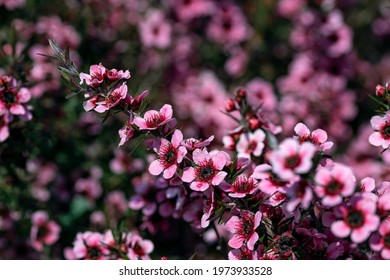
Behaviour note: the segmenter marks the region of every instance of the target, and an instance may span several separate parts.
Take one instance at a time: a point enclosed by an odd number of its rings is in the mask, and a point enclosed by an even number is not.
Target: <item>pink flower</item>
[[[116,88],[109,93],[105,98],[105,100],[96,102],[96,106],[94,110],[100,113],[102,113],[118,105],[123,100],[128,96],[127,93],[127,86],[124,82],[120,87]]]
[[[320,168],[317,172],[315,176],[315,181],[316,185],[314,190],[318,197],[322,198],[321,203],[325,206],[332,207],[337,205],[342,202],[343,197],[347,197],[352,195],[355,189],[355,182],[356,180],[350,168],[340,164],[336,164],[331,168]]]
[[[234,234],[232,238],[228,243],[230,247],[237,249],[241,248],[245,244],[247,245],[248,249],[253,250],[255,244],[259,238],[258,234],[255,230],[259,227],[262,217],[262,213],[259,211],[255,214],[247,210],[243,210],[245,211],[241,211],[239,216],[232,216],[226,224],[226,227],[228,231]]]
[[[388,111],[383,117],[377,116],[372,117],[371,120],[371,125],[375,131],[369,137],[369,141],[372,145],[377,146],[381,146],[385,149],[389,148],[390,144],[390,112]]]
[[[10,77],[6,76],[2,76],[0,79],[0,115],[3,115],[9,112],[14,115],[18,115],[20,116],[27,115],[28,111],[24,103],[28,102],[31,98],[31,94],[28,89],[23,87],[19,89],[16,80]]]
[[[134,130],[132,126],[134,117],[132,116],[134,115],[130,114],[129,122],[128,120],[123,127],[118,131],[118,133],[120,137],[120,141],[118,145],[119,148],[121,146],[128,141],[133,138],[134,134]]]
[[[294,139],[289,138],[284,140],[279,146],[277,150],[272,151],[269,157],[273,172],[278,175],[281,179],[287,181],[292,179],[298,174],[302,174],[306,173],[311,169],[312,165],[312,159],[316,151],[316,147],[312,143],[307,142],[300,144]]]
[[[257,183],[252,177],[248,177],[244,175],[239,175],[231,185],[229,184],[224,185],[223,187],[227,193],[228,192],[229,192],[229,196],[238,198],[242,198],[248,195],[252,195],[254,193],[258,190]]]
[[[327,132],[321,129],[317,129],[312,132],[307,128],[307,126],[302,123],[298,123],[295,127],[294,130],[298,137],[300,143],[306,142],[310,142],[319,147],[320,150],[323,151],[330,149],[333,145],[333,142],[327,141],[329,142],[326,142],[327,138]]]
[[[129,71],[127,70],[124,72],[123,70],[111,69],[112,70],[107,70],[105,74],[106,74],[107,79],[111,81],[115,81],[123,79],[129,79],[131,76]]]
[[[168,47],[171,43],[171,38],[172,28],[169,22],[165,18],[165,16],[162,11],[158,10],[149,10],[147,14],[145,19],[139,23],[139,31],[142,42],[144,46],[149,47],[155,47],[160,49],[164,49]]]
[[[292,212],[299,206],[300,206],[304,209],[308,209],[309,206],[313,199],[313,193],[312,186],[308,184],[310,183],[307,181],[302,179],[293,183],[291,186],[287,188],[286,194],[288,197],[288,201],[286,204],[286,209],[288,212]]]
[[[248,83],[246,87],[247,87],[247,94],[246,98],[250,106],[254,109],[262,108],[268,111],[273,110],[276,108],[277,101],[274,92],[272,85],[270,83],[259,78],[256,78]]]
[[[58,240],[61,229],[59,225],[55,222],[50,220],[49,219],[47,212],[43,211],[36,211],[32,216],[32,226],[30,234],[30,238],[31,242],[33,248],[40,252],[43,251],[43,245],[52,245]]]
[[[380,256],[384,259],[390,259],[390,220],[388,219],[382,222],[379,227],[378,232],[373,235],[370,239],[370,246],[373,251],[380,252]]]
[[[208,227],[210,223],[209,219],[211,216],[214,210],[214,202],[215,204],[214,196],[214,192],[212,189],[211,191],[207,193],[207,196],[205,200],[204,198],[203,210],[203,214],[201,218],[201,227],[204,228]]]
[[[264,147],[265,134],[261,129],[257,129],[256,131],[252,133],[250,132],[246,134],[241,134],[238,142],[236,148],[238,152],[238,156],[241,157],[246,157],[250,158],[251,156],[252,155],[258,157],[261,155]]]
[[[186,148],[180,145],[183,139],[183,133],[179,130],[175,130],[172,136],[171,142],[165,139],[160,139],[156,144],[155,150],[158,154],[159,158],[152,162],[149,167],[149,172],[153,175],[157,176],[163,172],[163,176],[165,179],[169,179],[173,177],[177,170],[178,166],[182,161],[187,152]]]
[[[215,150],[209,153],[204,149],[196,149],[193,153],[193,160],[196,165],[195,167],[189,167],[185,169],[181,177],[184,182],[191,183],[190,188],[197,191],[204,191],[209,188],[210,185],[217,186],[223,181],[227,174],[225,171],[221,171],[227,163],[227,159],[228,155],[222,152]]]
[[[136,124],[140,129],[141,130],[154,130],[161,126],[166,124],[172,120],[172,115],[173,113],[172,106],[167,104],[161,108],[159,112],[155,110],[150,110],[145,113],[143,118],[137,116],[134,120],[134,124]]]
[[[199,17],[203,15],[208,15],[213,13],[215,9],[213,2],[209,0],[169,0],[170,5],[173,7],[179,19],[183,21],[187,22],[197,17]]]
[[[97,232],[92,232],[88,231],[83,233],[79,233],[76,235],[76,239],[73,244],[73,254],[76,259],[101,260],[107,259],[110,251],[104,244],[103,235]]]
[[[211,143],[214,138],[214,136],[213,135],[208,138],[204,140],[192,138],[189,138],[183,141],[182,145],[188,150],[192,151],[198,148],[202,148],[206,147]]]
[[[375,214],[376,210],[376,203],[369,199],[367,199],[358,197],[351,200],[351,205],[347,207],[343,205],[340,210],[344,219],[333,222],[331,226],[331,232],[336,236],[340,238],[345,238],[349,236],[351,237],[352,242],[361,243],[367,239],[373,231],[377,230],[380,222],[379,217]]]
[[[91,65],[90,68],[90,74],[82,73],[80,73],[80,84],[86,83],[87,85],[95,88],[100,86],[101,83],[103,83],[106,72],[107,71],[105,67],[100,63],[99,65]]]
[[[126,244],[127,256],[132,260],[142,259],[145,260],[150,259],[150,258],[149,254],[154,250],[154,246],[152,242],[150,240],[146,240],[142,239],[142,237],[135,233],[131,233],[127,235],[126,240]]]

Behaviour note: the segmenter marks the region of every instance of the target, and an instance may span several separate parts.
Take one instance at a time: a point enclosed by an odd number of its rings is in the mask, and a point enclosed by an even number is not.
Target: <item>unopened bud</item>
[[[231,112],[235,110],[236,109],[235,106],[234,100],[230,99],[228,99],[225,104],[225,109],[227,112]]]
[[[383,96],[386,90],[387,89],[383,86],[378,84],[376,87],[376,96],[381,97]]]
[[[255,130],[260,127],[260,122],[257,118],[251,117],[248,122],[249,123],[249,127],[251,130]]]

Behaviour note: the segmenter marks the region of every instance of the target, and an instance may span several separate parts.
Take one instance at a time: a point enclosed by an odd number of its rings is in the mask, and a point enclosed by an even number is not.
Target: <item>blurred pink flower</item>
[[[215,5],[213,1],[207,0],[169,0],[169,3],[172,7],[180,20],[187,22],[197,17],[208,15],[212,14],[215,10]]]
[[[239,157],[246,157],[251,158],[251,156],[253,156],[257,157],[261,156],[264,146],[264,142],[266,137],[265,133],[260,129],[258,129],[252,133],[251,132],[243,134],[240,135],[240,138],[236,146],[236,148]]]
[[[390,259],[390,220],[389,219],[382,221],[382,222],[379,227],[378,232],[372,235],[369,241],[370,245],[370,247],[373,251],[380,252],[380,256],[384,259]]]
[[[73,254],[76,259],[99,260],[107,259],[110,251],[104,244],[103,240],[103,236],[101,233],[88,231],[83,233],[78,233],[75,240],[73,244]]]
[[[253,109],[257,109],[261,107],[264,110],[270,111],[275,110],[277,104],[277,100],[271,83],[268,82],[259,78],[255,78],[246,85],[247,91],[246,100],[247,98],[248,103]]]
[[[382,116],[375,116],[371,118],[371,126],[376,131],[372,133],[369,137],[369,141],[372,145],[377,146],[381,146],[385,149],[389,148],[390,144],[390,112],[386,112],[385,116],[381,117]]]
[[[154,10],[152,9],[147,12],[145,19],[139,23],[139,31],[142,42],[144,46],[149,47],[155,47],[160,49],[164,49],[168,47],[171,43],[171,36],[172,28],[170,23],[166,20],[165,16],[161,10]]]
[[[307,126],[302,123],[298,123],[295,127],[294,130],[295,132],[298,136],[299,142],[302,143],[307,141],[312,143],[319,147],[320,150],[323,151],[330,149],[333,145],[333,142],[328,141],[327,143],[326,141],[328,137],[327,136],[327,132],[321,129],[317,129],[312,132],[307,128]]]
[[[126,244],[127,256],[128,256],[130,260],[134,260],[141,259],[146,260],[150,259],[149,253],[150,254],[154,249],[154,244],[149,240],[142,239],[142,237],[135,233],[129,233],[126,237]]]
[[[0,76],[0,115],[4,115],[8,112],[14,115],[20,115],[18,116],[26,115],[28,110],[24,104],[28,102],[31,98],[31,94],[29,90],[23,87],[19,88],[17,82],[14,78],[7,76]]]
[[[8,126],[10,117],[9,118],[8,114],[4,113],[5,114],[0,114],[0,142],[4,142],[9,136],[9,130]]]
[[[56,222],[49,220],[49,217],[46,211],[35,211],[32,216],[32,225],[30,235],[31,244],[33,248],[40,252],[44,250],[43,249],[44,245],[52,245],[59,239],[59,235],[61,231],[60,226]]]

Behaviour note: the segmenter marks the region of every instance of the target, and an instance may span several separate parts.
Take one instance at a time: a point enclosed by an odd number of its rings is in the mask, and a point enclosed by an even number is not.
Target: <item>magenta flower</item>
[[[307,126],[302,123],[298,123],[295,127],[294,130],[297,135],[298,135],[298,139],[300,143],[306,142],[310,142],[317,146],[322,151],[324,151],[329,149],[333,146],[333,142],[328,141],[327,143],[326,141],[328,137],[326,131],[325,131],[321,129],[317,129],[312,132],[311,133]]]
[[[365,199],[360,197],[356,197],[351,200],[351,205],[347,207],[343,205],[340,210],[344,219],[333,222],[331,226],[331,232],[336,236],[341,238],[345,238],[350,236],[352,241],[356,243],[361,243],[366,240],[367,240],[371,233],[377,230],[380,222],[379,217],[375,214],[376,210],[376,203],[369,199]]]
[[[185,169],[181,177],[184,182],[191,183],[190,188],[197,191],[204,191],[209,188],[210,185],[217,186],[223,181],[227,174],[225,171],[221,171],[227,163],[227,159],[228,155],[222,152],[215,150],[209,153],[204,149],[196,149],[193,153],[193,160],[196,165],[195,167],[189,167]]]
[[[248,249],[253,250],[255,244],[259,238],[258,234],[255,230],[259,227],[262,217],[262,213],[259,211],[255,214],[247,210],[243,210],[245,211],[241,211],[239,216],[232,216],[226,224],[226,227],[228,231],[234,234],[232,238],[228,243],[230,247],[237,249],[241,248],[245,244],[247,245]]]
[[[105,98],[105,100],[96,102],[96,106],[94,110],[100,113],[102,113],[116,106],[123,100],[128,96],[127,93],[127,86],[124,82],[120,87],[116,88],[109,93]]]
[[[157,143],[155,149],[159,156],[159,158],[152,162],[149,167],[149,172],[153,175],[157,176],[163,172],[163,176],[165,179],[169,179],[173,177],[177,170],[178,166],[182,161],[187,152],[186,148],[180,145],[183,139],[183,135],[181,131],[176,129],[173,134],[171,142],[165,139],[160,139]]]
[[[0,79],[0,115],[3,115],[9,112],[14,115],[24,116],[28,113],[27,109],[24,103],[28,102],[31,98],[31,94],[29,90],[23,87],[19,89],[16,80],[10,77],[6,76],[2,76]]]
[[[388,219],[382,222],[379,227],[378,232],[373,235],[370,239],[370,246],[373,251],[380,252],[380,256],[384,259],[390,259],[390,220]]]
[[[31,244],[33,248],[40,252],[43,251],[44,245],[52,245],[58,240],[61,229],[59,225],[55,222],[50,220],[48,214],[44,211],[36,211],[32,216],[32,225],[30,235]]]
[[[317,172],[315,176],[315,182],[317,185],[314,189],[318,197],[322,198],[321,203],[325,206],[332,207],[337,205],[342,202],[343,197],[347,197],[352,195],[355,189],[355,184],[356,180],[350,168],[340,164],[336,164],[331,168],[320,168]]]
[[[91,65],[90,68],[90,74],[82,73],[80,73],[80,84],[86,83],[87,85],[95,88],[100,86],[101,83],[103,83],[106,72],[107,71],[105,67],[100,63],[99,65]]]
[[[150,259],[150,258],[149,254],[153,251],[154,247],[153,243],[149,240],[146,240],[142,239],[142,237],[135,233],[131,233],[127,235],[126,240],[126,244],[127,256],[132,260],[142,259],[145,260]]]
[[[238,152],[238,156],[241,157],[246,157],[250,158],[251,156],[252,155],[258,157],[261,155],[264,147],[265,134],[261,129],[257,129],[255,132],[251,133],[250,132],[246,134],[241,134],[238,142],[236,148]]]
[[[73,244],[73,254],[76,259],[99,260],[107,259],[110,252],[108,248],[104,244],[103,235],[97,232],[92,232],[88,231],[83,233],[79,233],[76,235],[76,239]]]
[[[158,111],[154,110],[150,110],[145,113],[143,118],[137,116],[134,120],[134,124],[136,124],[140,129],[141,130],[154,130],[161,126],[166,124],[172,120],[172,116],[173,112],[172,107],[171,105],[166,104]]]
[[[390,112],[388,111],[383,117],[377,116],[372,117],[371,120],[371,125],[375,131],[369,137],[369,141],[372,145],[377,146],[381,146],[385,149],[389,148],[390,144]]]
[[[306,173],[311,169],[312,165],[312,159],[316,151],[316,147],[312,144],[308,142],[306,142],[299,144],[297,140],[289,138],[284,140],[279,146],[277,150],[272,151],[269,158],[270,164],[271,162],[273,172],[278,175],[281,179],[287,181],[292,179],[298,174],[302,174]]]
[[[222,187],[229,193],[228,195],[232,197],[240,198],[244,197],[248,195],[252,195],[254,193],[258,190],[257,183],[258,182],[251,177],[248,177],[244,175],[239,175],[231,185],[230,184],[226,184]]]

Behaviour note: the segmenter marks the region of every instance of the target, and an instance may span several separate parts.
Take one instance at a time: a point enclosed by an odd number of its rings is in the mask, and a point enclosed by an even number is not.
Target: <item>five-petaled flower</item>
[[[390,111],[388,111],[383,117],[379,116],[375,116],[371,118],[371,125],[374,129],[376,131],[372,133],[369,137],[369,141],[372,145],[377,146],[381,146],[385,149],[388,149],[390,145]]]
[[[158,111],[154,110],[150,110],[145,113],[143,118],[137,116],[134,120],[134,124],[138,126],[140,130],[154,130],[161,126],[165,125],[166,124],[172,120],[172,116],[173,112],[172,107],[171,105],[166,104]]]
[[[298,135],[298,139],[300,143],[306,142],[310,142],[317,146],[322,151],[328,150],[329,149],[333,146],[333,142],[327,141],[328,136],[327,135],[326,131],[325,131],[321,129],[317,129],[311,132],[310,131],[307,127],[307,126],[302,123],[298,123],[295,127],[294,130],[297,135]]]
[[[245,242],[249,250],[254,250],[255,243],[259,240],[259,236],[256,230],[259,226],[262,218],[262,213],[259,211],[255,213],[255,214],[247,210],[240,211],[240,215],[231,217],[226,224],[226,227],[228,231],[234,234],[232,238],[229,240],[228,245],[233,248],[238,249],[242,247]]]
[[[191,183],[190,188],[197,191],[204,191],[209,188],[210,185],[217,186],[221,183],[228,173],[222,170],[227,163],[227,159],[230,157],[225,153],[220,151],[214,150],[209,153],[204,149],[195,149],[193,153],[193,160],[196,165],[195,167],[189,167],[185,169],[183,173],[181,179],[185,182]]]
[[[173,177],[177,170],[178,166],[182,161],[187,152],[186,148],[180,145],[183,139],[183,135],[181,131],[176,129],[172,136],[171,142],[163,138],[159,139],[154,142],[154,151],[158,154],[159,158],[155,160],[150,164],[149,168],[149,172],[153,175],[160,175],[163,171],[163,176],[165,179],[169,179]]]
[[[93,87],[94,88],[98,87],[103,83],[106,72],[107,71],[105,67],[100,63],[99,65],[91,65],[90,68],[90,74],[82,73],[81,72],[79,76],[80,78],[80,84],[82,84],[85,82],[89,86]]]
[[[249,157],[249,159],[252,155],[258,157],[261,155],[264,147],[264,141],[266,136],[264,132],[260,129],[257,129],[256,131],[252,133],[250,132],[246,134],[241,134],[238,142],[236,148],[238,152],[238,156],[243,157]]]

